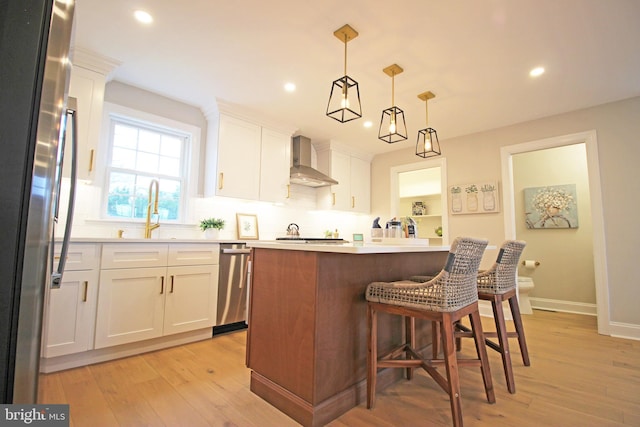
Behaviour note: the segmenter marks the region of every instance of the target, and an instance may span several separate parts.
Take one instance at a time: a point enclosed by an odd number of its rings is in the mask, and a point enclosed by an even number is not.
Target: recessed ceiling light
[[[363,124],[363,125],[365,128],[369,128],[372,127],[372,122],[370,121],[365,121]]]
[[[294,83],[288,82],[290,83],[286,83],[284,86],[285,91],[289,92],[293,92],[296,90],[296,86]]]
[[[134,17],[140,22],[146,24],[152,23],[153,19],[152,17],[148,12],[140,10],[136,10],[134,13]]]
[[[545,71],[544,67],[537,67],[533,69],[532,69],[529,74],[532,77],[537,77],[543,74]]]

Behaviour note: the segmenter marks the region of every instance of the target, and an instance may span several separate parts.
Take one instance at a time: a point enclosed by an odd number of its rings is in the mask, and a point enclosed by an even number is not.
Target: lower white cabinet
[[[48,358],[86,351],[93,348],[93,342],[98,285],[99,245],[93,244],[72,244],[69,249],[67,256],[66,266],[60,288],[49,288],[46,293],[44,316],[43,344],[42,349],[43,357]],[[59,258],[59,249],[56,247],[56,265]]]
[[[168,253],[168,257],[154,261],[158,266],[147,266],[140,268],[114,268],[101,270],[95,336],[95,349],[139,341],[214,326],[216,318],[219,246],[215,244],[169,244],[168,250],[162,250],[162,245],[148,245],[146,253]],[[125,245],[111,250],[105,246],[104,253],[107,257],[116,252],[121,260],[127,257]],[[109,260],[105,260],[103,254],[103,265],[114,265]],[[132,248],[131,258],[140,257]],[[183,265],[170,265],[182,262]],[[145,265],[149,265],[149,261],[145,260]]]

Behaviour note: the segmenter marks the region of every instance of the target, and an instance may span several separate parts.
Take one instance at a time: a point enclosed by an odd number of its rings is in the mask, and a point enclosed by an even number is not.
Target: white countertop
[[[113,238],[105,237],[107,238],[97,237],[72,237],[70,240],[71,243],[145,243],[151,244],[156,243],[187,243],[210,244],[233,243],[243,243],[246,241],[234,240],[224,240],[202,239],[204,238],[196,239],[174,238],[167,239],[153,238],[149,239],[139,238]],[[63,240],[61,239],[56,239],[57,244]]]
[[[247,247],[269,249],[289,250],[338,253],[357,254],[397,253],[434,252],[449,251],[450,246],[436,246],[422,245],[400,244],[390,244],[365,242],[360,244],[350,243],[311,243],[284,241],[246,241]]]

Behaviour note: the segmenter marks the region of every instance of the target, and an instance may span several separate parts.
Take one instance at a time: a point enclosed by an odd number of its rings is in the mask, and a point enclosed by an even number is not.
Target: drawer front
[[[65,271],[90,270],[98,268],[100,257],[100,245],[91,243],[74,243],[69,245],[65,267]],[[54,268],[57,268],[60,258],[61,244],[57,243],[55,246],[54,259]]]
[[[167,267],[167,261],[168,245],[164,244],[130,244],[104,244],[102,251],[102,260],[101,269],[108,269],[133,268],[146,267]]]
[[[181,266],[196,265],[219,264],[219,244],[201,244],[197,243],[191,244],[186,243],[184,244],[169,244],[168,263],[169,266]]]

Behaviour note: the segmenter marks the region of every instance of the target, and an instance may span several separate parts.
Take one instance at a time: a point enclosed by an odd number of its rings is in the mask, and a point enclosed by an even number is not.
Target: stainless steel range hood
[[[292,151],[293,161],[293,165],[290,170],[290,183],[299,184],[314,187],[320,187],[338,184],[337,181],[326,175],[311,167],[311,140],[303,136],[295,136],[293,139]]]

